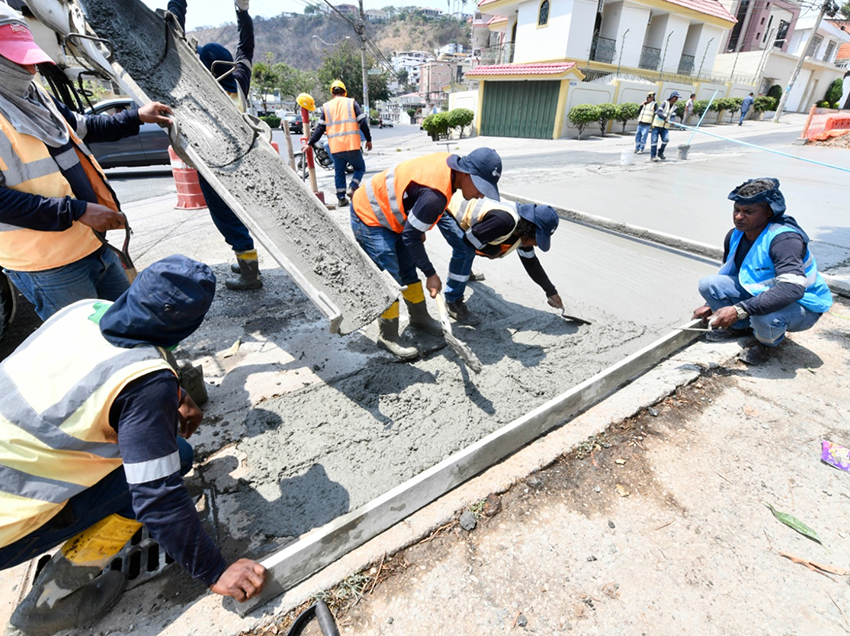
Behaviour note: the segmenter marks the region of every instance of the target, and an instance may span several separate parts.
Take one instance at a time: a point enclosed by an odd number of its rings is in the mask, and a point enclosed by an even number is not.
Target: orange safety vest
[[[75,262],[96,251],[102,244],[89,227],[75,221],[69,229],[59,232],[46,232],[0,223],[0,266],[17,271],[31,272],[48,270]],[[52,198],[75,197],[70,184],[61,172],[59,164],[50,154],[46,145],[35,137],[17,132],[5,117],[0,115],[0,167],[4,180],[4,186],[14,190]],[[119,207],[115,196],[94,156],[72,129],[67,126],[73,146],[66,153],[75,152],[93,188],[99,203],[117,211]],[[44,94],[44,101],[60,121],[65,120],[52,103],[51,99]]]
[[[451,199],[453,191],[451,176],[452,171],[446,162],[451,153],[435,153],[405,161],[376,175],[355,191],[353,203],[355,213],[368,226],[381,226],[400,234],[404,229],[408,214],[404,206],[404,193],[409,184],[414,183],[431,188],[443,194],[447,202]]]
[[[360,149],[360,131],[354,108],[355,100],[351,98],[341,97],[336,97],[323,105],[326,130],[330,152],[335,153]]]

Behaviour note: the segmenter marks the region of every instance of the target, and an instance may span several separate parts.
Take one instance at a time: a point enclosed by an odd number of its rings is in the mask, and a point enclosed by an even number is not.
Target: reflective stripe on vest
[[[754,296],[769,290],[780,282],[787,282],[804,286],[806,290],[803,297],[796,302],[815,313],[825,313],[831,306],[833,301],[831,293],[817,269],[816,261],[807,246],[804,258],[804,267],[805,277],[782,275],[776,278],[774,265],[769,253],[771,241],[778,235],[787,232],[798,232],[793,226],[771,223],[763,230],[750,249],[738,273],[738,279],[743,288]],[[734,230],[730,240],[729,253],[727,260],[718,272],[723,275],[731,275],[735,267],[735,255],[744,233]]]
[[[44,143],[32,136],[18,133],[0,113],[0,166],[5,186],[17,191],[53,198],[75,197],[71,188],[61,171],[81,163],[100,204],[118,210],[117,201],[100,168],[90,151],[68,125],[72,147],[54,158]],[[59,232],[46,232],[22,228],[8,224],[0,224],[0,266],[17,271],[41,271],[63,266],[75,262],[99,249],[101,244],[90,228],[75,221],[69,229]],[[65,121],[49,97],[43,94],[43,101],[60,121]]]
[[[0,489],[0,546],[8,545],[42,525],[60,511],[68,499],[92,486],[121,465],[116,432],[109,424],[109,412],[115,398],[128,383],[144,375],[160,370],[171,370],[160,350],[150,345],[127,349],[113,346],[103,338],[94,317],[108,301],[84,300],[67,307],[56,314],[0,365]]]
[[[323,105],[326,129],[330,151],[332,153],[356,150],[360,148],[360,133],[354,106],[354,98],[337,97]]]
[[[665,100],[661,106],[662,113],[661,116],[655,115],[652,121],[652,127],[661,127],[669,130],[672,126],[670,122],[671,116],[671,112],[674,107],[669,101]]]
[[[464,232],[467,239],[477,250],[484,250],[487,244],[483,243],[473,234],[472,230],[476,224],[480,222],[492,211],[501,211],[509,214],[514,219],[513,227],[505,234],[487,243],[501,248],[501,254],[496,258],[501,258],[517,249],[520,244],[520,238],[513,235],[520,218],[515,203],[507,200],[499,202],[485,198],[468,201],[463,198],[462,192],[458,191],[453,196],[447,209],[455,218]],[[512,236],[514,240],[510,241]]]
[[[654,110],[657,105],[656,101],[642,106],[638,116],[638,122],[640,123],[651,124],[653,120],[654,116]]]
[[[401,234],[408,219],[403,200],[404,192],[412,182],[435,190],[443,194],[448,202],[452,198],[451,170],[446,163],[449,153],[434,153],[425,156],[405,161],[365,181],[361,187],[356,190],[353,199],[354,211],[364,224],[371,226],[381,226]],[[423,228],[415,225],[417,219],[411,222],[421,231],[427,231],[428,227]]]

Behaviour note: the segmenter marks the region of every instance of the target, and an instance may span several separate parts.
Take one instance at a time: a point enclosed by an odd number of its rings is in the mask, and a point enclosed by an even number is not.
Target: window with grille
[[[548,20],[549,10],[550,5],[549,0],[543,0],[540,6],[538,17],[538,26],[543,26],[548,24]]]

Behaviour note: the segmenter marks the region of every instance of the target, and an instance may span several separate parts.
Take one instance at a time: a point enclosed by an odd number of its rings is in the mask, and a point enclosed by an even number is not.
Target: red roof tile
[[[842,44],[839,48],[835,59],[838,60],[850,59],[850,42]]]
[[[705,14],[726,20],[733,23],[738,21],[731,15],[727,9],[716,0],[667,0],[667,2],[680,6]]]
[[[494,16],[494,17],[490,19],[487,23],[487,25],[490,25],[509,20],[506,16]]]
[[[517,75],[559,75],[576,66],[574,62],[568,63],[532,64],[511,64],[482,66],[478,66],[467,72],[464,76],[471,76],[482,75],[487,76],[500,75],[504,76]]]

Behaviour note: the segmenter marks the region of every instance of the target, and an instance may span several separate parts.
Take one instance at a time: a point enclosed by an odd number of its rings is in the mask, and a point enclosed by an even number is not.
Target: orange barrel
[[[271,146],[278,152],[278,154],[280,153],[279,146],[277,143],[277,142],[272,141],[271,143],[270,141]]]
[[[171,147],[169,148],[170,163],[176,187],[178,200],[176,208],[190,210],[201,209],[208,206],[200,189],[197,171],[189,166],[180,159]]]

